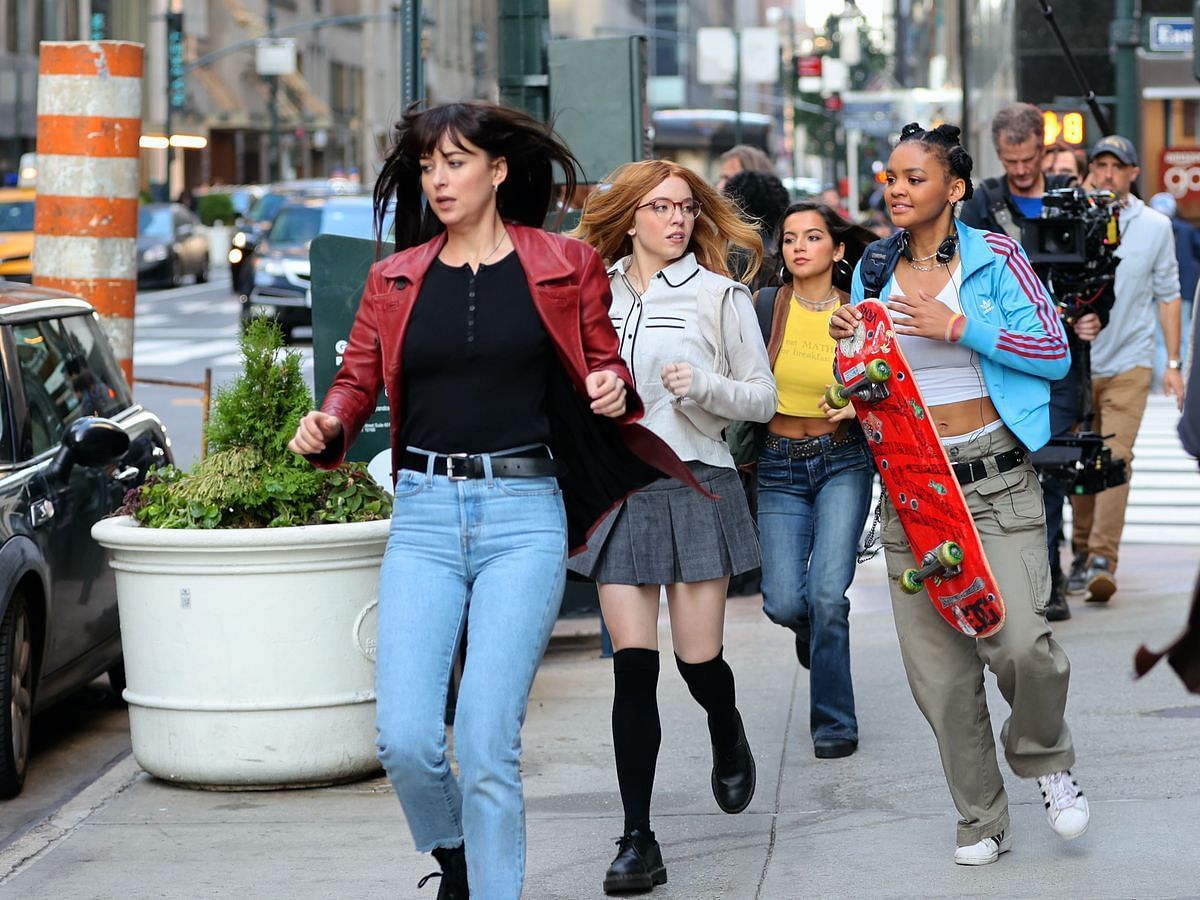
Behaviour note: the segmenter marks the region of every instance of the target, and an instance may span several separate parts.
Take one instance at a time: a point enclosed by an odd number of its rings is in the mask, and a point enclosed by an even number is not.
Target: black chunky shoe
[[[652,835],[635,828],[617,840],[618,852],[607,872],[602,886],[606,894],[637,893],[651,891],[655,885],[665,884],[668,880],[659,845]]]
[[[810,670],[811,635],[807,633],[796,633],[795,642],[796,655],[800,666],[806,670]]]
[[[442,870],[425,876],[418,882],[418,889],[423,888],[431,878],[440,878],[441,882],[436,900],[469,900],[469,890],[464,845],[453,848],[435,848],[432,853]]]
[[[1067,600],[1064,588],[1065,580],[1060,574],[1059,577],[1053,580],[1051,595],[1047,603],[1044,614],[1047,621],[1062,621],[1070,619],[1072,614]]]
[[[734,711],[737,718],[738,738],[733,747],[723,750],[712,744],[713,766],[711,780],[714,796],[720,809],[728,814],[737,814],[746,809],[754,794],[756,782],[756,766],[744,730],[740,714]]]

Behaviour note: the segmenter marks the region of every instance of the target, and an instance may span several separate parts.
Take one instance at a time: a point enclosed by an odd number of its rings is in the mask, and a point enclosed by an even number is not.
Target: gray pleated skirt
[[[711,500],[674,478],[663,478],[632,494],[599,525],[590,538],[587,550],[567,561],[569,569],[604,584],[668,584],[697,582],[743,573],[759,566],[761,559],[756,530],[739,477],[734,470],[695,462],[688,464],[698,481],[719,500]]]

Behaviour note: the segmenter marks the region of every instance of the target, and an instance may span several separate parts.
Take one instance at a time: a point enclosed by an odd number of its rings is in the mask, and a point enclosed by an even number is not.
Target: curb
[[[130,751],[98,778],[31,828],[15,841],[0,851],[0,886],[4,885],[50,851],[57,844],[68,837],[94,813],[130,786],[143,773]]]

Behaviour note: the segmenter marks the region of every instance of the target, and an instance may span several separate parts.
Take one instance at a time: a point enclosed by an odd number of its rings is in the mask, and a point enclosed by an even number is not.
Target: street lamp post
[[[272,183],[280,180],[280,149],[278,99],[278,75],[269,75],[270,95],[269,105],[270,125],[270,145],[269,178]],[[267,11],[267,19],[268,39],[275,39],[276,17],[276,0],[268,0]]]

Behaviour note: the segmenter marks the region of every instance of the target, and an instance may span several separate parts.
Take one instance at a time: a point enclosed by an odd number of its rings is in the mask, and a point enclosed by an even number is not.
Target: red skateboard
[[[880,301],[866,300],[855,307],[863,316],[853,336],[839,341],[835,357],[835,373],[841,383],[830,387],[825,398],[830,405],[841,408],[852,399],[882,479],[914,555],[917,566],[904,571],[900,580],[901,589],[914,595],[924,589],[935,607],[949,625],[971,637],[987,637],[999,631],[1005,620],[1004,604],[959,485],[908,364],[898,346],[887,309]]]

